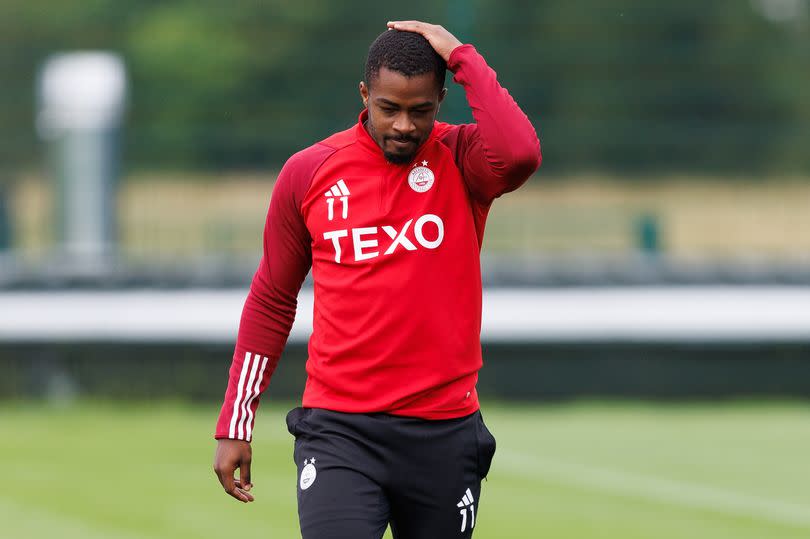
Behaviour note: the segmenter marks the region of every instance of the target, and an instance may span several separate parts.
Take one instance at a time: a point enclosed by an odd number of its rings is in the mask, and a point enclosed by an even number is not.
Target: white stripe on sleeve
[[[259,374],[256,381],[253,393],[246,406],[247,410],[247,416],[245,420],[245,434],[246,432],[245,440],[250,441],[252,437],[252,430],[253,416],[252,403],[258,396],[260,392],[261,383],[263,379],[263,376],[268,359],[267,357],[263,357]]]
[[[238,416],[240,404],[242,399],[242,390],[247,371],[251,360],[251,356],[250,352],[247,352],[243,363],[237,388],[237,394],[234,401],[231,422],[230,421],[229,438],[235,438],[235,428]]]
[[[259,354],[255,354],[249,378],[245,386],[245,393],[241,403],[242,415],[241,414],[242,419],[237,423],[237,429],[238,439],[245,440],[243,425],[247,412],[245,404],[251,397],[254,383],[259,363],[260,358]]]

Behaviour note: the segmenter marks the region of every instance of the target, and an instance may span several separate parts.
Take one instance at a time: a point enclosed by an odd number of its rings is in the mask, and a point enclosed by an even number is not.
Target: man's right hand
[[[246,503],[254,501],[254,497],[249,492],[253,486],[250,479],[250,469],[252,457],[252,449],[250,443],[242,440],[220,439],[217,446],[213,467],[220,482],[227,493],[239,501]],[[239,478],[234,478],[234,472],[238,467],[240,471]]]

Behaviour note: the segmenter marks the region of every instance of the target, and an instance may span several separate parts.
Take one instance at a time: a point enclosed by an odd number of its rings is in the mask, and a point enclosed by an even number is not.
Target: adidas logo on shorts
[[[467,528],[468,518],[468,510],[470,515],[469,519],[470,529],[473,529],[475,525],[475,519],[474,498],[472,493],[468,487],[460,502],[457,503],[457,507],[461,509],[459,512],[462,518],[460,531],[465,532]]]

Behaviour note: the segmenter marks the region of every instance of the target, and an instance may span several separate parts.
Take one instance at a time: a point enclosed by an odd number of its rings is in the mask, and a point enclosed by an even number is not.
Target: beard
[[[426,136],[422,139],[416,137],[406,136],[402,137],[396,136],[384,136],[383,139],[382,149],[385,159],[390,163],[398,165],[406,164],[414,159],[419,149],[428,137]],[[413,148],[411,151],[403,152],[402,150],[398,151],[385,151],[388,141],[409,142]]]
[[[416,149],[412,152],[408,152],[407,154],[382,151],[384,156],[387,161],[393,164],[400,165],[409,163],[413,159],[416,154]]]
[[[414,137],[409,137],[383,136],[381,146],[379,143],[385,159],[390,163],[397,165],[401,165],[406,164],[413,160],[421,145],[425,141]],[[412,142],[414,150],[405,153],[385,150],[388,140],[393,140],[403,142]],[[364,125],[371,136],[375,141],[378,140],[378,134],[372,122],[367,120]]]

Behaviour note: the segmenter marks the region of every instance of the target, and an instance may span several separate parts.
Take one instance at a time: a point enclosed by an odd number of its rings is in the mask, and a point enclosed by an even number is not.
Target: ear
[[[441,103],[445,97],[447,93],[447,88],[443,88],[440,92],[438,101]]]
[[[359,90],[364,107],[368,108],[369,92],[368,86],[366,85],[364,81],[360,81],[359,86]]]

